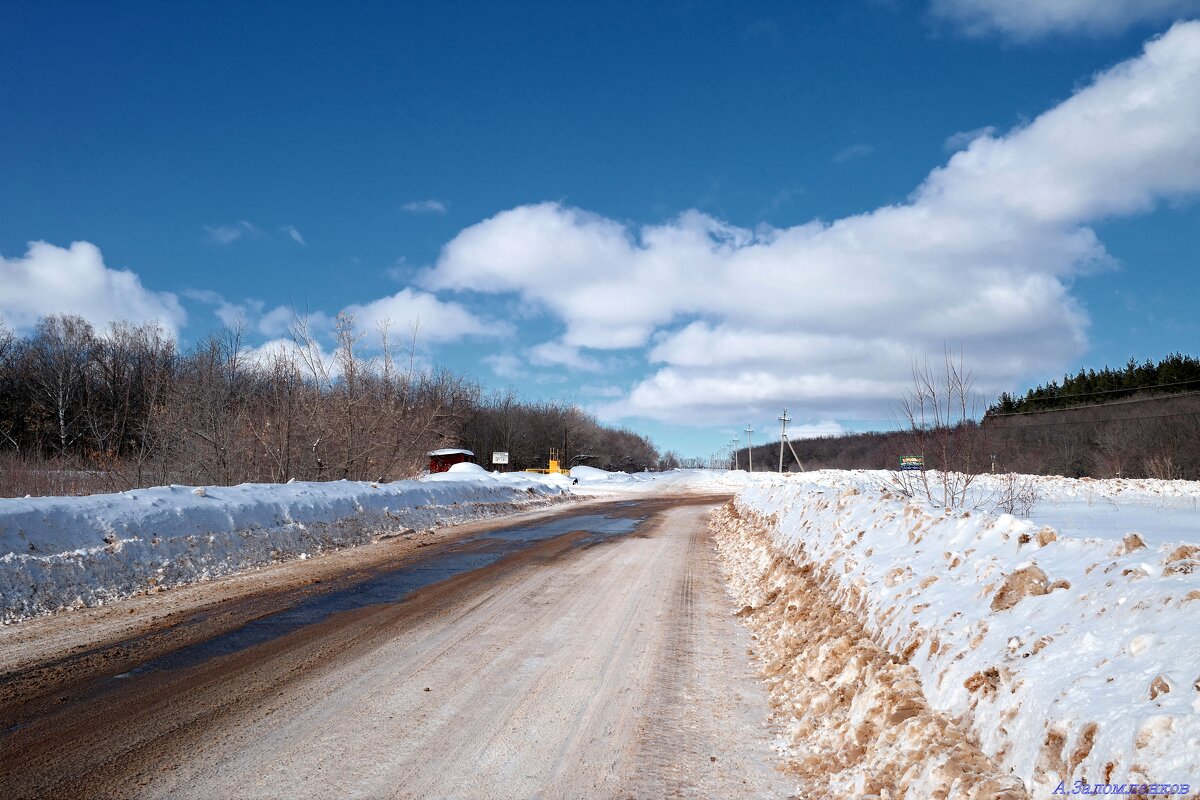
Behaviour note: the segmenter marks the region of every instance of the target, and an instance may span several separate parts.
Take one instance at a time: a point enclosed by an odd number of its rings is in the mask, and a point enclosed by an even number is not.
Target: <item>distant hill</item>
[[[1148,360],[1139,365],[1132,357],[1122,369],[1080,370],[1075,376],[1065,375],[1061,383],[1053,381],[1029,390],[1020,398],[1005,392],[987,411],[986,416],[993,417],[1108,403],[1129,398],[1135,394],[1148,395],[1188,393],[1200,391],[1200,359],[1174,352],[1157,363]]]
[[[973,441],[974,469],[1103,478],[1135,477],[1200,479],[1200,359],[1175,353],[1156,363],[1129,361],[1123,369],[1081,370],[1078,374],[1031,389],[1021,399],[1005,393],[989,408],[981,423],[965,423],[954,430]],[[901,454],[924,454],[926,467],[939,468],[935,454],[920,452],[919,437],[909,430],[861,433],[793,441],[796,454],[806,469],[829,468],[895,469]],[[753,463],[757,469],[778,469],[780,443],[768,442],[754,448]],[[790,451],[784,451],[784,469],[799,468]],[[740,451],[740,465],[746,466],[745,448]]]

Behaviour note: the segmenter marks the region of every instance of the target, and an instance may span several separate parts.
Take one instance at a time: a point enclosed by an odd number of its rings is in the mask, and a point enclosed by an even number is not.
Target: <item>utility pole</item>
[[[790,420],[787,413],[787,409],[785,408],[782,415],[779,419],[781,422],[781,434],[779,452],[779,473],[783,474],[784,443],[787,443],[787,437],[786,428],[787,424]]]
[[[783,446],[786,442],[788,448],[797,464],[801,472],[805,471],[802,463],[798,457],[786,434],[786,423],[791,420],[787,415],[787,409],[784,409],[783,416],[779,418],[782,424],[780,451],[780,472],[782,472]]]
[[[740,440],[736,435],[731,440],[731,448],[733,455],[734,470],[738,470],[740,467],[738,459],[738,452]]]
[[[753,431],[752,425],[748,423],[746,430],[747,434],[749,471],[753,472],[752,461],[752,450],[751,435]]]

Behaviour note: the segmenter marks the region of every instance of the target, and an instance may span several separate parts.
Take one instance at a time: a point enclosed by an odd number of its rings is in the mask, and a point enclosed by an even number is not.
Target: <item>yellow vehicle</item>
[[[561,474],[565,475],[569,474],[569,469],[563,469],[560,465],[560,450],[551,448],[548,463],[548,468],[544,469],[526,469],[527,472],[543,474]]]

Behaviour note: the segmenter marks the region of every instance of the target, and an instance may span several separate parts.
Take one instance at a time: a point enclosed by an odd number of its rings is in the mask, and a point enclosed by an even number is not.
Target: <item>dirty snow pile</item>
[[[1183,786],[1200,793],[1200,514],[1200,484],[1176,481],[1075,481],[1058,478],[1034,478],[1039,498],[1028,520],[988,510],[946,509],[905,497],[886,487],[887,473],[825,471],[786,478],[761,476],[738,493],[737,510],[765,525],[774,559],[820,579],[829,602],[859,619],[870,637],[917,669],[928,704],[967,730],[999,768],[1020,778],[1035,797],[1050,796],[1064,781],[1067,791],[1079,780],[1093,784]],[[988,495],[990,476],[974,487],[981,504]]]
[[[330,549],[365,543],[386,534],[421,529],[502,513],[567,497],[571,480],[559,475],[493,474],[466,463],[450,473],[423,479],[380,484],[349,481],[204,487],[169,486],[92,496],[0,499],[0,620],[6,623],[62,608],[92,605],[158,587],[177,585]]]

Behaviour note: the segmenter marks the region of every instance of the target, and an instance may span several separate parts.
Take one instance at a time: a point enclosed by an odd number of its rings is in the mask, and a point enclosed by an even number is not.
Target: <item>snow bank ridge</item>
[[[887,491],[868,475],[825,472],[810,481],[766,482],[747,486],[738,494],[738,508],[768,522],[772,547],[798,565],[814,565],[833,601],[860,618],[871,637],[918,669],[929,704],[961,722],[998,764],[1021,778],[1036,797],[1049,796],[1061,782],[1200,785],[1200,657],[1195,622],[1200,611],[1200,543],[1170,540],[1149,548],[1132,528],[1153,512],[1129,494],[1129,487],[1094,482],[1088,488],[1126,512],[1087,536],[1067,536],[1055,528],[1008,515],[933,508]],[[1175,490],[1200,496],[1200,486],[1191,484]]]
[[[501,513],[566,497],[570,481],[560,476],[493,475],[484,473],[380,484],[350,481],[203,487],[172,486],[74,498],[50,497],[0,500],[0,619],[5,623],[64,608],[95,605],[120,597],[222,575],[276,561],[367,542],[386,532],[420,529]]]

